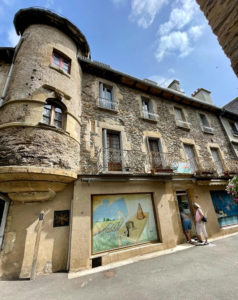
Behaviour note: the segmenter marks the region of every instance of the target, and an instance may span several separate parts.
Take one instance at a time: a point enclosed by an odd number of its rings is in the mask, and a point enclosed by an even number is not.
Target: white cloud
[[[112,2],[116,5],[124,4],[128,1],[126,0],[112,0]]]
[[[155,54],[156,57],[159,62],[165,57],[163,56],[173,53],[178,52],[180,57],[183,57],[188,55],[192,50],[188,36],[189,35],[185,32],[175,31],[167,35],[163,36],[160,37],[158,47]]]
[[[196,12],[200,10],[197,4],[194,0],[177,0],[178,7],[176,7],[172,10],[170,14],[169,21],[163,24],[159,27],[159,32],[162,36],[167,34],[174,29],[179,30],[180,30],[186,25],[191,22]]]
[[[195,41],[200,38],[203,32],[204,28],[204,26],[202,25],[198,26],[192,26],[189,30],[188,32],[191,38]]]
[[[49,8],[53,6],[54,4],[54,0],[46,0],[44,7]]]
[[[173,81],[173,78],[168,78],[161,76],[157,75],[153,75],[147,78],[158,83],[159,86],[166,87]]]
[[[175,72],[176,71],[172,68],[171,67],[168,71],[169,73],[174,74]]]
[[[11,46],[15,47],[19,40],[19,35],[18,37],[14,28],[13,28],[9,30],[8,33],[8,41],[9,41]]]
[[[132,0],[131,7],[131,13],[129,18],[133,21],[136,21],[138,25],[139,26],[143,28],[148,28],[153,22],[156,15],[165,4],[167,4],[168,0]]]

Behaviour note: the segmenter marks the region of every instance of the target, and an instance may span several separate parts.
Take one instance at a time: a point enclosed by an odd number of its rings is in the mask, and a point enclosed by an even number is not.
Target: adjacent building
[[[199,202],[208,217],[207,229],[210,238],[238,231],[238,205],[225,191],[228,180],[238,172],[237,141],[234,131],[238,119],[236,113],[215,106],[208,90],[202,88],[195,91],[192,96],[187,96],[180,90],[179,83],[176,79],[166,89],[149,80],[141,80],[115,70],[108,65],[91,60],[89,46],[85,37],[71,22],[47,10],[36,8],[19,10],[14,19],[15,28],[21,38],[16,48],[0,48],[0,205],[1,277],[29,278],[35,261],[38,274],[64,270],[74,272],[107,264],[135,256],[170,248],[185,241],[179,213],[182,209],[193,218],[192,202]]]

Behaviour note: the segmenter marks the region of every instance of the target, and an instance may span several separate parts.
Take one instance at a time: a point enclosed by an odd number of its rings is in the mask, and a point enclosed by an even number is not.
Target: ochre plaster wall
[[[122,182],[93,182],[87,183],[79,180],[75,182],[73,210],[72,237],[70,267],[70,271],[74,271],[91,267],[91,260],[94,256],[91,255],[91,194],[134,193],[153,192],[155,211],[155,216],[158,226],[158,233],[160,238],[160,242],[155,244],[148,244],[140,246],[135,246],[110,252],[103,253],[103,257],[102,264],[106,264],[113,261],[117,261],[137,255],[139,255],[172,247],[176,244],[177,233],[181,228],[181,223],[179,226],[179,216],[173,193],[171,193],[171,183],[155,182],[132,182],[128,183]]]
[[[68,247],[69,239],[69,226],[53,228],[54,210],[70,210],[71,201],[73,194],[73,185],[69,185],[64,191],[57,193],[56,197],[53,200],[41,203],[11,203],[9,210],[5,231],[3,248],[0,254],[1,261],[0,270],[0,276],[7,278],[28,278],[30,275],[32,265],[33,255],[38,224],[39,213],[43,210],[45,213],[41,235],[40,242],[37,265],[37,274],[43,274],[62,270],[66,270],[67,264]]]

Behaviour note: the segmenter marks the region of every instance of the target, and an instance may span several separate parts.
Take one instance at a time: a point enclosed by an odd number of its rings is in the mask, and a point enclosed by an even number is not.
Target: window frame
[[[186,146],[190,147],[193,151],[194,157],[193,155],[194,159],[193,161],[194,167],[193,165],[191,169],[191,165],[190,162],[189,163],[191,171],[192,174],[196,173],[199,169],[199,164],[197,155],[196,151],[195,146],[194,144],[184,143],[183,142],[183,147],[186,159],[187,160],[185,161],[190,161],[190,159],[187,154],[185,145]]]
[[[225,168],[223,160],[220,149],[217,147],[210,146],[210,150],[212,159],[215,165],[215,169],[217,170],[217,173],[220,177],[224,172],[224,170]],[[215,150],[217,154],[219,160],[218,161],[214,159],[213,153],[212,150]],[[217,163],[218,162],[220,162],[221,168],[220,167],[221,171],[220,173],[219,171],[219,167]]]
[[[103,128],[102,131],[102,147],[103,147],[102,151],[103,157],[102,156],[103,162],[103,170],[107,172],[123,172],[125,169],[124,165],[125,166],[123,153],[122,136],[122,132],[105,128]],[[118,152],[120,152],[119,157],[120,155],[120,162],[117,162],[121,164],[121,169],[119,170],[109,170],[110,168],[109,164],[109,160],[108,158],[110,154],[110,147],[106,147],[108,146],[107,140],[108,142],[108,134],[114,134],[119,136],[119,147]],[[116,147],[115,150],[117,150]]]
[[[72,62],[70,58],[64,54],[59,51],[55,49],[53,49],[52,53],[51,62],[51,66],[57,68],[63,72],[69,75],[70,75],[71,71],[71,66]],[[66,71],[63,67],[63,63],[67,63],[67,64],[68,67]],[[58,57],[59,61],[59,64],[56,64],[55,61],[55,57]]]
[[[233,136],[238,137],[238,123],[235,121],[229,121],[230,128],[231,132],[233,135]]]
[[[44,105],[42,115],[42,119],[41,123],[42,123],[46,125],[55,127],[58,129],[64,129],[65,117],[65,112],[66,110],[64,106],[53,99],[47,99]],[[61,114],[61,118],[60,122],[57,118],[54,117],[59,113]],[[46,114],[44,114],[44,113],[46,109],[50,111],[49,116]],[[44,118],[48,118],[49,119],[49,123],[44,122]],[[61,126],[58,126],[54,123],[56,123],[59,122],[61,123]],[[60,108],[61,112],[59,112],[55,111]],[[50,109],[46,108],[46,106],[50,106]]]
[[[165,156],[164,158],[165,153],[163,153],[163,148],[162,143],[160,138],[147,136],[146,139],[147,147],[149,155],[150,163],[153,171],[154,170],[162,169],[166,168],[166,161]],[[156,157],[153,157],[153,153],[155,153],[155,151],[151,151],[151,143],[149,143],[153,141],[156,141],[157,143],[158,151],[157,151],[159,154],[161,162],[161,167],[163,168],[159,168],[159,165],[156,165]]]
[[[203,132],[206,133],[213,134],[213,129],[210,125],[209,119],[208,118],[206,114],[200,112],[198,113],[201,126]],[[206,126],[203,122],[202,116],[203,118],[204,116],[205,120]]]
[[[115,88],[114,86],[107,83],[105,83],[101,81],[99,81],[99,93],[98,100],[97,104],[99,108],[105,109],[111,111],[116,111],[117,109],[117,107],[115,99]],[[106,97],[104,89],[106,89],[110,91],[110,99],[109,99]]]
[[[184,109],[178,106],[173,106],[175,119],[176,125],[178,127],[183,129],[190,130],[190,124],[187,120]],[[181,114],[182,120],[181,120],[177,117],[178,115],[176,112],[176,110],[180,112],[181,112]]]
[[[143,96],[141,96],[141,116],[143,119],[155,122],[157,122],[158,118],[158,115],[155,113],[153,101],[151,98]],[[147,108],[145,111],[144,107],[148,107]]]

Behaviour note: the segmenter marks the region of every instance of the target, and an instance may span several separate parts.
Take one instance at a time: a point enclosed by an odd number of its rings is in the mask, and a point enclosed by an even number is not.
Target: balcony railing
[[[198,166],[195,157],[192,158],[188,160],[179,160],[176,158],[174,158],[172,165],[173,170],[174,168],[174,173],[192,174],[193,174],[198,170]]]
[[[168,153],[158,152],[150,152],[149,155],[149,162],[151,167],[151,171],[152,173],[165,172],[173,172],[172,163]]]
[[[150,112],[146,110],[142,110],[142,117],[145,119],[157,121],[158,119],[158,115],[154,113]]]
[[[98,99],[98,104],[97,102],[98,107],[105,108],[103,109],[115,110],[117,109],[117,105],[116,105],[117,103],[115,101],[100,97]]]

